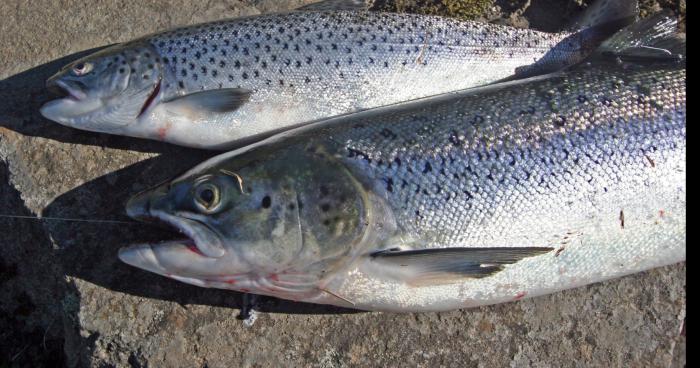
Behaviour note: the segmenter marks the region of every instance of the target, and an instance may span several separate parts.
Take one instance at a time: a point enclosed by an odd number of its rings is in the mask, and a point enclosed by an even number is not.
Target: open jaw
[[[127,264],[188,283],[203,286],[203,278],[215,271],[220,259],[225,253],[223,246],[215,233],[202,224],[195,220],[167,214],[161,212],[151,213],[150,209],[145,212],[134,211],[133,207],[129,214],[133,218],[143,221],[164,223],[186,237],[160,242],[135,244],[119,250],[119,258]]]
[[[61,123],[70,123],[69,119],[75,118],[95,111],[103,107],[101,99],[89,98],[79,85],[59,80],[49,82],[48,89],[60,97],[44,104],[40,110],[41,114],[48,119]]]

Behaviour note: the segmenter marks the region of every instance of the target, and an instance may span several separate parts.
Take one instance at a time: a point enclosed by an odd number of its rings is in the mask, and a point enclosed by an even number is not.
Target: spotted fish
[[[47,103],[40,109],[44,116],[59,123],[80,129],[154,139],[187,146],[216,149],[251,141],[278,131],[328,117],[489,83],[508,77],[522,77],[545,72],[578,62],[595,48],[601,40],[633,19],[636,14],[636,1],[601,1],[576,24],[578,31],[553,34],[504,26],[430,16],[359,11],[297,11],[219,21],[171,30],[110,47],[69,64],[47,81],[49,86],[68,96]]]
[[[603,51],[573,70],[386,107],[308,125],[210,159],[170,182],[133,197],[126,210],[134,219],[157,219],[179,229],[188,239],[130,246],[119,251],[123,262],[190,284],[270,295],[288,299],[372,310],[401,311],[438,311],[517,300],[615,277],[684,260],[686,239],[686,78],[684,42],[674,37],[675,22],[661,15],[634,25],[604,45]]]

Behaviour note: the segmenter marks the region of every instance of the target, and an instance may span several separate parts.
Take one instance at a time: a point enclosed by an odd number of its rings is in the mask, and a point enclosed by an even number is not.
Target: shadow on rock
[[[64,288],[59,264],[55,262],[50,238],[39,221],[29,219],[1,217],[0,223],[0,292],[0,367],[21,367],[62,366],[63,338],[61,303]],[[24,206],[20,194],[9,182],[9,171],[7,166],[0,160],[0,214],[7,215],[32,216],[33,214]]]
[[[143,152],[162,152],[168,149],[166,144],[154,141],[104,134],[94,133],[66,127],[46,119],[39,112],[40,107],[45,103],[55,98],[47,90],[45,86],[46,80],[61,68],[74,60],[100,50],[105,47],[101,47],[75,53],[30,69],[0,81],[0,125],[24,135],[46,138],[68,143],[126,149]]]
[[[119,248],[132,243],[166,240],[178,236],[172,230],[130,221],[124,212],[124,205],[130,196],[140,191],[169,179],[175,174],[190,168],[215,153],[184,149],[178,149],[124,168],[84,184],[56,198],[44,211],[44,217],[73,217],[115,221],[126,221],[126,223],[54,222],[46,225],[55,246],[60,249],[60,259],[65,274],[87,281],[114,291],[145,297],[171,301],[184,305],[190,304],[207,305],[240,309],[245,314],[247,307],[241,293],[225,290],[199,288],[131,267],[119,261],[117,255]],[[304,303],[299,303],[261,296],[255,303],[255,309],[263,312],[305,314],[336,314],[358,312],[354,310]]]

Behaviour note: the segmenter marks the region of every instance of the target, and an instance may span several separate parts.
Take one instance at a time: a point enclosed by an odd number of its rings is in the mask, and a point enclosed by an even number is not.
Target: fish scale
[[[52,101],[42,107],[42,114],[53,121],[83,129],[160,140],[182,145],[213,149],[226,149],[264,138],[274,133],[329,117],[486,84],[509,78],[520,78],[552,71],[577,63],[592,52],[599,43],[634,17],[636,1],[608,2],[601,0],[600,11],[589,10],[583,18],[588,22],[573,27],[571,32],[550,33],[433,16],[360,11],[297,11],[217,21],[165,31],[113,46],[73,62],[49,79],[47,84],[65,92],[71,97]]]
[[[166,98],[212,88],[242,87],[256,89],[273,86],[278,89],[304,93],[306,84],[343,84],[348,96],[357,96],[354,102],[343,102],[363,109],[387,101],[377,101],[388,92],[402,93],[396,87],[377,90],[363,86],[371,81],[380,86],[399,77],[425,82],[419,92],[413,92],[392,101],[468,87],[511,75],[516,68],[539,60],[550,50],[555,49],[542,64],[568,64],[587,53],[578,38],[555,48],[570,33],[554,34],[430,16],[364,12],[299,12],[290,14],[261,16],[211,23],[172,31],[147,38],[167,65]],[[326,116],[344,112],[330,106]]]
[[[625,75],[625,84],[618,84],[619,74],[593,69],[531,83],[524,91],[520,88],[502,88],[469,98],[454,100],[419,110],[410,110],[399,116],[374,117],[353,123],[356,127],[327,132],[340,145],[339,152],[359,176],[369,176],[380,182],[395,210],[398,222],[405,225],[410,236],[438,247],[447,244],[481,244],[495,246],[505,242],[501,236],[520,218],[537,218],[532,213],[555,198],[562,207],[568,201],[582,201],[581,195],[609,191],[612,183],[623,181],[625,175],[648,177],[645,171],[662,172],[659,168],[651,166],[645,156],[654,156],[659,163],[681,158],[685,135],[685,70],[640,72],[631,76]],[[529,223],[509,231],[515,239],[532,232]],[[555,224],[558,214],[540,213]],[[541,237],[520,246],[532,246],[542,241]],[[547,227],[547,233],[555,234],[561,230]],[[488,224],[489,219],[498,219],[497,225]],[[557,108],[552,107],[551,101],[557,101]]]

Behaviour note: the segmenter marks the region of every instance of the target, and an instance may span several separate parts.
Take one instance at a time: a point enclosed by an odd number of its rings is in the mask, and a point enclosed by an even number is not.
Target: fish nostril
[[[46,84],[46,88],[53,92],[54,91],[58,89],[58,90],[62,89],[58,86],[57,82],[59,78],[59,75],[54,75],[47,79]]]
[[[147,192],[143,192],[134,196],[127,202],[126,207],[126,211],[128,216],[137,220],[146,221],[150,219],[151,217],[150,213],[151,205],[150,197]]]

